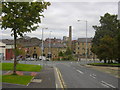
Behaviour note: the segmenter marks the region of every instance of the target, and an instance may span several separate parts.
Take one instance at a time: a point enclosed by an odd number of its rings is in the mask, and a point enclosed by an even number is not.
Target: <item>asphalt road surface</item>
[[[89,68],[88,68],[81,64],[77,62],[75,62],[61,63],[59,62],[60,63],[56,65],[57,69],[58,67],[61,73],[65,83],[67,86],[67,88],[118,88],[118,78],[117,78],[113,76],[99,71]]]
[[[105,73],[89,68],[88,68],[84,66],[86,63],[85,61],[81,61],[77,62],[73,61],[22,61],[19,63],[33,64],[47,66],[57,67],[61,73],[62,76],[65,84],[67,87],[68,88],[118,88],[118,81],[120,81],[120,79],[117,78],[109,74]],[[89,63],[93,63],[93,61],[88,61],[90,62],[86,62]]]

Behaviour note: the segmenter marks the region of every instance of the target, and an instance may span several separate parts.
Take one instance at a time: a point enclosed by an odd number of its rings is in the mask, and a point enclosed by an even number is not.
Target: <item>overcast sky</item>
[[[49,29],[45,30],[44,31],[44,38],[46,38],[50,36],[50,31],[52,31],[51,33],[51,37],[61,38],[61,40],[63,36],[68,36],[68,30],[69,26],[72,26],[72,35],[73,39],[82,38],[80,37],[85,37],[86,33],[86,29],[85,22],[83,21],[77,22],[77,20],[87,20],[88,22],[88,37],[94,37],[95,31],[92,27],[94,25],[99,25],[99,20],[101,15],[102,17],[105,13],[116,14],[118,13],[118,1],[120,0],[115,0],[115,2],[112,1],[108,2],[96,2],[93,0],[93,2],[51,2],[51,7],[50,5],[46,11],[45,9],[44,16],[46,17],[42,18],[42,23],[41,23],[39,28],[35,31],[31,33],[28,33],[26,34],[27,36],[41,38],[41,28],[46,27]],[[5,30],[1,32],[0,31],[0,36],[2,33],[2,38],[12,38],[10,39],[14,38],[10,36],[10,30]]]

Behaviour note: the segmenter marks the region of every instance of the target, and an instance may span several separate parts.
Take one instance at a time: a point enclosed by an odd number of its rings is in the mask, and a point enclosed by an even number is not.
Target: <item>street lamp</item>
[[[48,52],[49,56],[49,60],[50,60],[50,56],[52,56],[51,53],[52,55],[51,50],[51,35],[52,31],[50,31],[49,42],[49,54]]]
[[[87,28],[88,24],[87,26],[88,22],[87,20],[77,20],[78,22],[83,21],[86,23],[86,64],[87,62],[87,46],[88,48],[87,43]]]
[[[43,40],[44,36],[43,37],[44,32],[44,29],[49,29],[47,28],[42,28],[42,44],[41,48],[42,52],[41,53],[41,58],[43,62],[43,52],[44,48]],[[43,67],[44,67],[44,63],[43,63]]]

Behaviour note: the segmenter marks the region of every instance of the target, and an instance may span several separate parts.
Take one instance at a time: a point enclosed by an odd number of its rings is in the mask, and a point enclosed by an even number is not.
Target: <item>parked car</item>
[[[39,60],[46,60],[46,57],[44,56],[39,56]]]
[[[24,59],[27,61],[35,61],[37,59],[35,58],[29,58],[31,57]]]

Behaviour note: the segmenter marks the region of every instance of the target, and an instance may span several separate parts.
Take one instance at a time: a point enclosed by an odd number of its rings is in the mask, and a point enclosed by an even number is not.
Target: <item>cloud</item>
[[[44,30],[44,38],[50,37],[49,36],[50,31],[52,31],[51,37],[62,38],[64,36],[68,36],[68,29],[70,25],[73,27],[73,39],[76,39],[80,37],[85,37],[86,29],[85,22],[81,21],[82,22],[77,22],[78,19],[85,20],[89,21],[88,22],[88,37],[93,37],[95,33],[95,30],[91,27],[94,25],[99,25],[99,20],[101,15],[102,17],[105,13],[116,14],[118,13],[118,5],[117,0],[113,2],[112,0],[110,1],[112,2],[98,2],[96,1],[90,2],[90,0],[89,1],[81,2],[51,2],[51,6],[43,13],[45,17],[46,18],[42,18],[42,23],[38,25],[40,26],[36,31],[26,34],[29,36],[41,38],[41,28],[46,27],[48,27],[48,30]],[[3,37],[7,37],[4,34],[7,34],[9,36],[10,32],[6,31],[3,32],[3,36]]]

